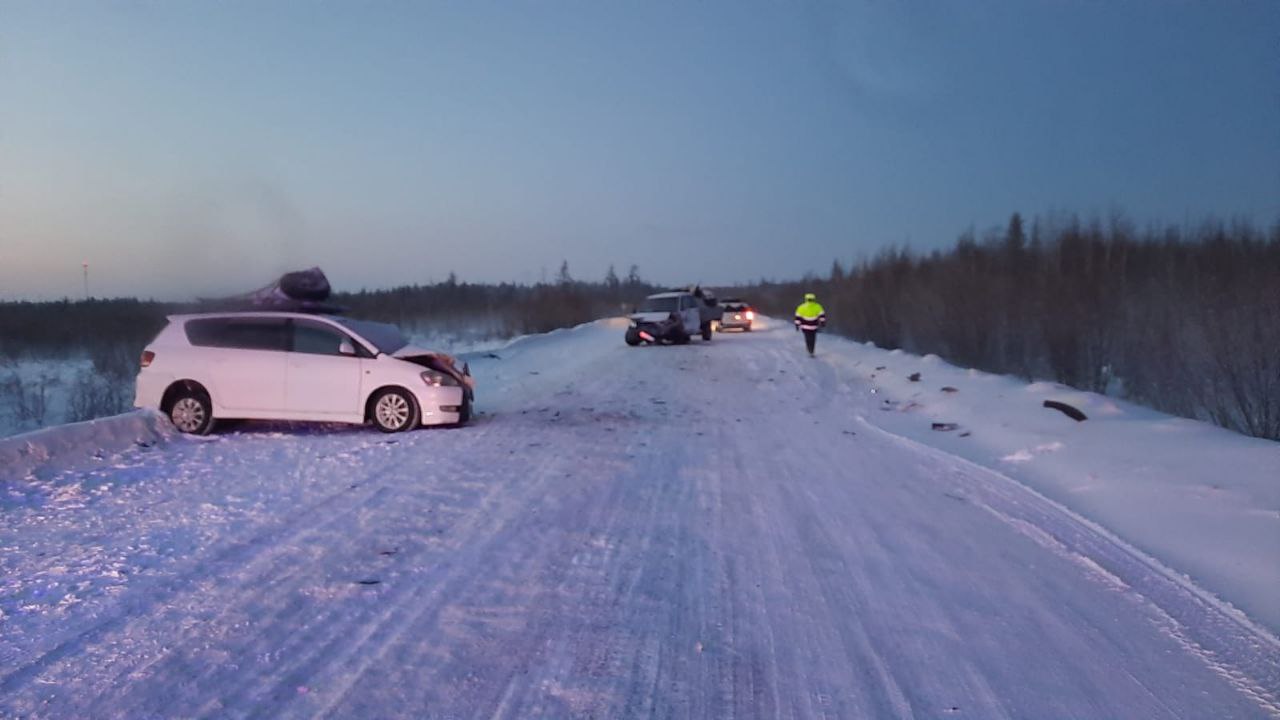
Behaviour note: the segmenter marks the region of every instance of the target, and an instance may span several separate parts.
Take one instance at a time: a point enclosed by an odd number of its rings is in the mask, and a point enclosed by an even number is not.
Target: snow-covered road
[[[535,338],[475,362],[483,414],[472,427],[388,436],[360,429],[256,427],[124,452],[76,471],[41,480],[5,478],[0,534],[0,717],[703,718],[1248,718],[1280,716],[1280,648],[1273,637],[1101,529],[1003,475],[876,428],[866,386],[826,359],[803,358],[799,337],[785,329],[730,336],[682,347],[626,348],[620,326],[606,322]]]

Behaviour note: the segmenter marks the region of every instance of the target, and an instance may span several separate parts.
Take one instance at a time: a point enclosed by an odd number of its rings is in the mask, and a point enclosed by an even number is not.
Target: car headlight
[[[421,377],[428,386],[433,387],[451,386],[457,384],[451,376],[441,372],[428,370],[421,373]]]

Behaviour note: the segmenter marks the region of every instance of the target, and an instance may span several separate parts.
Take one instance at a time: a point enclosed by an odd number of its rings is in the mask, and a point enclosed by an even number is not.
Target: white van
[[[396,326],[335,316],[293,312],[235,312],[170,316],[168,324],[144,350],[136,386],[135,406],[160,409],[183,432],[199,434],[210,432],[216,419],[261,419],[360,423],[371,422],[383,432],[403,431],[422,425],[467,423],[471,415],[474,383],[465,366],[460,370],[451,356],[410,346]]]

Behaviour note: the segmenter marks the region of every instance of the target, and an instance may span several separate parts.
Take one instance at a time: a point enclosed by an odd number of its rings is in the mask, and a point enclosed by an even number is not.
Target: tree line
[[[1253,436],[1280,440],[1280,223],[1265,231],[1245,222],[1208,221],[1194,227],[1135,227],[1124,219],[1083,221],[1076,217],[1034,220],[1029,227],[1016,212],[1005,227],[979,237],[965,232],[952,248],[919,255],[904,248],[888,249],[847,269],[837,260],[826,277],[793,282],[764,282],[737,290],[771,314],[789,318],[804,291],[815,291],[827,309],[831,330],[850,337],[916,353],[934,353],[958,365],[1027,378],[1045,378],[1085,390],[1114,394],[1173,414],[1206,420]]]
[[[1280,440],[1280,222],[1266,231],[1244,222],[1207,221],[1195,227],[1135,227],[1123,219],[1083,221],[1075,217],[1025,220],[1016,212],[1003,229],[962,235],[952,248],[923,254],[893,247],[849,267],[835,261],[827,276],[788,282],[763,282],[720,291],[743,296],[771,315],[788,318],[804,292],[818,292],[835,332],[884,347],[940,355],[957,365],[1032,379],[1048,379],[1086,390],[1109,393],[1174,414],[1209,421],[1253,436]],[[624,279],[612,269],[599,281],[575,280],[565,262],[554,281],[531,285],[466,283],[451,275],[441,283],[335,293],[332,300],[356,317],[395,323],[410,332],[496,337],[542,332],[624,312],[645,295],[658,290],[632,266]],[[88,358],[100,377],[131,382],[141,348],[158,332],[168,314],[205,310],[203,303],[168,303],[131,299],[0,303],[0,364],[22,358]]]
[[[530,285],[466,283],[451,275],[443,282],[385,289],[335,292],[329,301],[353,317],[395,323],[408,331],[432,334],[466,330],[474,336],[502,338],[571,326],[604,316],[615,315],[655,288],[632,266],[626,278],[620,278],[611,266],[603,281],[575,280],[566,261],[554,281]],[[226,307],[226,300],[175,303],[127,298],[44,302],[0,302],[0,359],[89,357],[100,373],[133,376],[141,349],[159,332],[169,314],[201,312]]]
[[[567,261],[562,263],[554,281],[534,284],[477,284],[461,282],[452,274],[443,282],[427,285],[415,285],[385,290],[363,290],[353,293],[335,293],[333,302],[348,309],[350,314],[360,318],[393,323],[407,330],[420,332],[462,330],[474,332],[478,329],[493,337],[509,337],[570,327],[602,317],[617,315],[641,297],[655,291],[655,287],[641,277],[637,266],[632,265],[625,279],[620,277],[611,266],[601,281],[586,281],[573,278]]]

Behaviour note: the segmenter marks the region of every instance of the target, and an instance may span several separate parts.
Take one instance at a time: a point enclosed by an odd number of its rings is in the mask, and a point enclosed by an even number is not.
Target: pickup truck
[[[700,334],[704,341],[711,341],[713,324],[720,319],[720,311],[714,297],[696,288],[689,290],[672,291],[648,296],[629,317],[630,323],[625,335],[627,345],[636,346],[642,343],[655,344],[686,344],[695,334]]]

